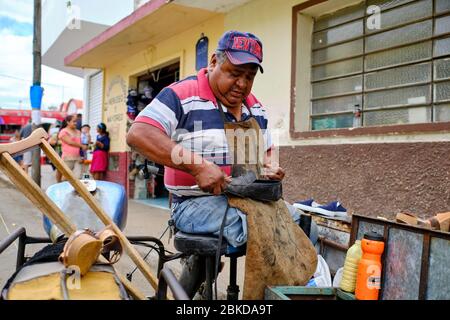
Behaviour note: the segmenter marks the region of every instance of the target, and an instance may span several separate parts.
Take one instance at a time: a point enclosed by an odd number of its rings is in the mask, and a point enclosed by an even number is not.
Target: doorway
[[[145,162],[137,164],[142,168],[145,168],[139,177],[145,179],[145,186],[142,181],[138,181],[138,175],[135,181],[135,199],[144,201],[154,206],[168,208],[169,198],[169,192],[165,189],[164,182],[164,166],[158,164],[149,160],[145,161],[144,157],[139,157],[142,159],[138,162]],[[179,80],[180,72],[180,65],[179,61],[153,70],[149,70],[144,74],[137,77],[137,85],[136,89],[138,96],[137,109],[138,113],[144,109],[159,93],[162,89]],[[139,188],[138,184],[140,184],[140,190]]]

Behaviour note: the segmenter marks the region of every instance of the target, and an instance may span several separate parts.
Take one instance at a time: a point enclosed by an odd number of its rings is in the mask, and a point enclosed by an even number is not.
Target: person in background
[[[129,119],[134,121],[137,115],[137,109],[138,99],[139,99],[137,91],[134,89],[130,89],[127,98],[127,104],[126,102],[127,108],[127,114]]]
[[[84,177],[88,172],[88,164],[86,163],[87,159],[87,155],[91,142],[90,127],[88,124],[84,124],[81,128],[81,144],[87,146],[87,150],[80,149],[81,165],[81,176]]]
[[[32,157],[33,151],[26,151],[23,155],[23,159],[22,166],[26,173],[28,173],[29,168],[32,164]],[[29,123],[20,129],[20,139],[24,139],[30,136],[33,130],[32,127],[31,118],[29,122]]]
[[[137,112],[136,116],[148,105],[150,104],[153,99],[153,93],[154,89],[150,86],[146,86],[144,89],[144,94],[139,98],[137,106]]]
[[[77,118],[73,115],[68,115],[65,119],[63,123],[60,131],[57,138],[61,141],[62,153],[61,157],[70,170],[74,171],[75,176],[80,176],[80,149],[87,150],[87,146],[82,144],[81,143],[81,132],[76,128],[77,122]],[[62,181],[62,176],[60,172],[56,170],[56,179],[58,183]]]
[[[108,153],[110,145],[110,141],[109,134],[107,131],[106,125],[104,123],[100,123],[97,127],[97,131],[98,135],[95,143],[95,147],[90,171],[93,175],[94,180],[103,180],[106,171],[108,166]]]
[[[16,130],[14,134],[15,135],[11,137],[10,142],[17,142],[21,140],[20,135],[20,131],[18,130]],[[20,155],[16,155],[16,156],[12,158],[23,168],[23,156],[21,153]]]
[[[81,115],[80,113],[76,115],[76,129],[81,131],[82,123],[82,113]]]
[[[49,143],[60,157],[61,155],[61,144],[58,138],[58,136],[61,126],[58,122],[54,126],[52,125],[49,129],[48,133],[49,137],[48,141]],[[53,171],[57,170],[56,169],[56,168],[52,162],[49,162],[52,167]]]

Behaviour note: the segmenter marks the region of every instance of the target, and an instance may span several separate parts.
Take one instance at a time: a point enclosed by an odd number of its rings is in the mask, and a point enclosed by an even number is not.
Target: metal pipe
[[[329,240],[323,237],[324,236],[319,236],[319,242],[320,240],[323,244],[338,250],[346,252],[347,251],[349,247],[336,242],[331,240]]]
[[[7,237],[2,241],[0,243],[0,254],[4,251],[16,240],[23,234],[26,232],[24,227],[21,228],[16,230]]]
[[[25,229],[24,228],[24,232],[20,233],[18,244],[17,256],[16,263],[16,271],[17,271],[22,267],[25,262],[25,247],[27,243],[27,237]]]
[[[168,267],[164,267],[161,271],[159,279],[158,294],[158,299],[166,299],[167,285],[172,290],[173,295],[176,300],[190,300],[188,296],[183,288],[176,278],[172,271]]]

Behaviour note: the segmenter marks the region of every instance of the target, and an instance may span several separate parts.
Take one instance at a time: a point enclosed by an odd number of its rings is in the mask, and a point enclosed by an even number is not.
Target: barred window
[[[440,122],[450,121],[450,0],[367,0],[359,4],[314,19],[311,48],[311,79],[310,130],[318,130],[400,124]],[[380,9],[380,28],[376,28],[376,14],[372,13],[371,8]]]

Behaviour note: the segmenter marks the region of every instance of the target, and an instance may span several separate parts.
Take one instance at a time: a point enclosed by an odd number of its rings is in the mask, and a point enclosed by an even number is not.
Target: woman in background
[[[82,170],[81,171],[81,175],[83,179],[87,175],[88,175],[89,168],[88,159],[88,151],[91,144],[90,126],[88,124],[84,124],[81,128],[81,144],[85,145],[87,146],[87,150],[80,149],[81,163]]]
[[[69,168],[70,170],[74,171],[75,176],[80,176],[80,159],[81,161],[80,153],[80,149],[87,150],[87,146],[82,144],[81,143],[81,132],[77,128],[77,119],[75,115],[68,115],[63,122],[58,137],[61,143],[62,155],[61,154],[62,159]],[[61,174],[57,169],[56,174],[56,179],[58,183],[61,182],[62,178]]]
[[[103,180],[108,166],[108,154],[110,143],[109,134],[107,131],[106,125],[104,123],[100,123],[97,127],[97,133],[98,133],[92,160],[91,167],[90,171],[93,175],[94,180]]]

